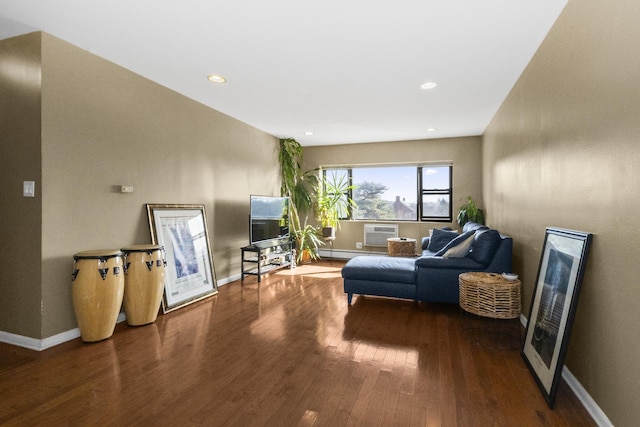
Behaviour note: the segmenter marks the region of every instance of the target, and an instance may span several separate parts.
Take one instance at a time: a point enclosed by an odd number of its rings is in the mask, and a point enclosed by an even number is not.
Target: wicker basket
[[[459,274],[459,305],[466,311],[481,316],[502,319],[512,319],[518,317],[521,312],[521,283],[518,279],[510,281],[504,278],[500,274],[492,273],[471,272]]]
[[[416,256],[416,239],[402,238],[387,238],[388,248],[388,252],[390,256],[408,257],[412,257]]]

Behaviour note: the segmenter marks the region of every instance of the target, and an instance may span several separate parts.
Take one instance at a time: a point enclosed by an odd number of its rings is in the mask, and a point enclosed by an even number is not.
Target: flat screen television
[[[264,196],[250,195],[250,243],[252,244],[290,237],[289,226],[289,197]]]

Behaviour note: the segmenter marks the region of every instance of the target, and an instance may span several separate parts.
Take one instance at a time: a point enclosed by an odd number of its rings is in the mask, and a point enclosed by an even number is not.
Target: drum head
[[[161,245],[145,244],[141,244],[139,245],[134,245],[126,247],[121,248],[122,253],[123,252],[152,252],[158,250],[162,250],[165,248]]]
[[[74,260],[85,259],[105,259],[115,257],[123,256],[123,253],[119,250],[105,249],[107,250],[92,250],[79,252],[74,255]]]

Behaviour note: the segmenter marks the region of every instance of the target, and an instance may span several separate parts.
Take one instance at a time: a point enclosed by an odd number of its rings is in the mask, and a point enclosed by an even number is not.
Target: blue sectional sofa
[[[460,273],[476,271],[500,273],[512,271],[512,238],[500,234],[497,230],[472,222],[465,224],[461,233],[454,232],[450,228],[434,229],[431,236],[422,239],[422,253],[420,257],[407,258],[384,256],[357,256],[348,261],[343,268],[344,289],[350,306],[354,294],[401,298],[436,303],[447,303],[458,304],[459,296],[458,277]]]

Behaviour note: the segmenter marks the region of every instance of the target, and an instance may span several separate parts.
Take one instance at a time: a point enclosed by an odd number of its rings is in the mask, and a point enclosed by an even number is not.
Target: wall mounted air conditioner
[[[392,238],[398,238],[398,224],[364,224],[364,245],[366,246],[387,247],[387,239]]]

